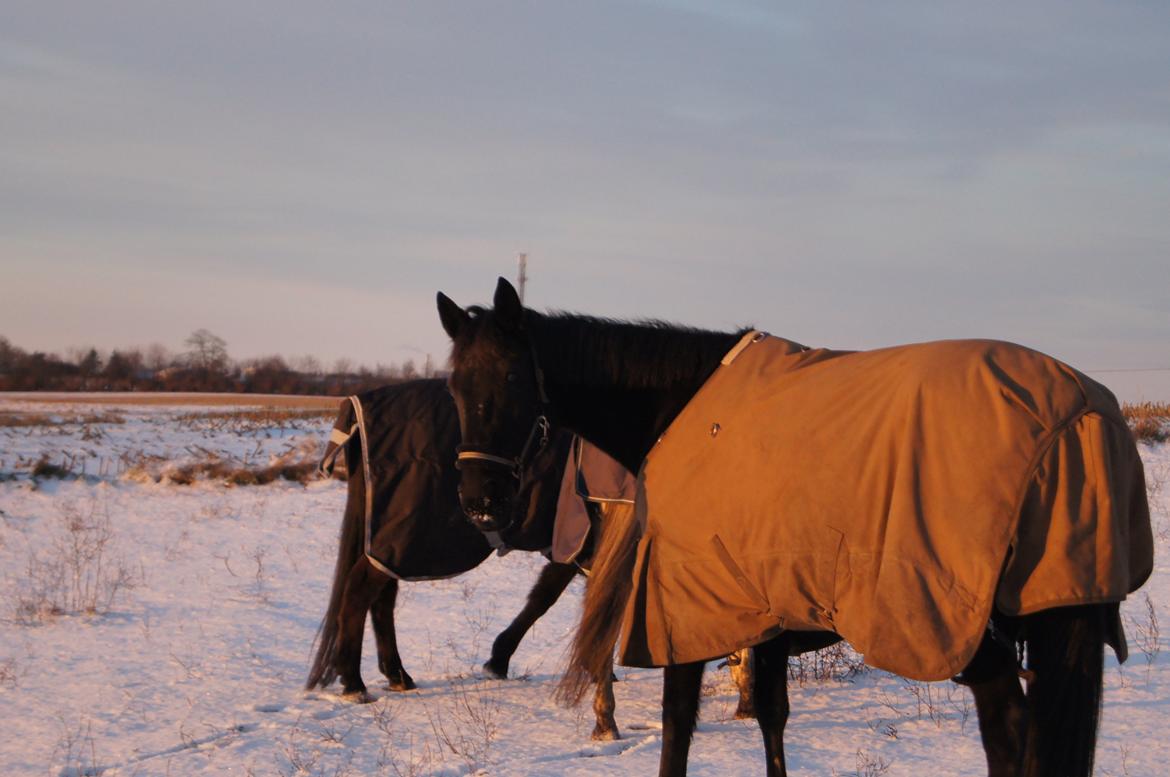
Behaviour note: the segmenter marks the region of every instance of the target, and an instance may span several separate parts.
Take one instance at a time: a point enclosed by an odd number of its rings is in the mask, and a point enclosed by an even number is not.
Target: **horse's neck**
[[[648,424],[636,414],[628,411],[630,403],[623,402],[620,394],[591,390],[560,384],[550,386],[557,424],[574,432],[618,461],[628,469],[635,472],[645,451],[640,452],[649,433]]]
[[[693,347],[684,363],[672,362],[669,370],[661,369],[662,379],[657,382],[646,378],[655,374],[654,365],[625,363],[628,368],[613,372],[614,354],[604,349],[582,349],[574,354],[574,359],[558,359],[554,352],[558,344],[551,341],[538,341],[537,358],[545,372],[545,384],[559,425],[574,432],[608,454],[632,472],[636,472],[644,458],[659,437],[714,370],[722,357],[734,344],[739,335],[664,331],[647,326],[645,336],[693,339]],[[641,374],[634,380],[629,378],[636,370]]]
[[[537,460],[528,470],[520,490],[520,501],[525,511],[519,526],[506,533],[503,538],[512,549],[527,551],[542,551],[549,547],[552,539],[562,481],[568,458],[571,436],[567,434],[556,434],[550,442],[549,447],[539,453]]]

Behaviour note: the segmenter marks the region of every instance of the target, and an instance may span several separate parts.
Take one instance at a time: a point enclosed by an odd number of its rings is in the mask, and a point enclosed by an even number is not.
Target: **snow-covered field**
[[[279,481],[257,486],[226,486],[219,478],[181,486],[167,474],[212,458],[246,468],[314,457],[330,424],[329,414],[276,413],[233,420],[225,407],[47,404],[6,397],[0,400],[0,731],[0,775],[370,775],[653,775],[660,748],[659,671],[618,669],[617,716],[623,739],[609,743],[590,743],[591,711],[559,709],[550,697],[579,606],[578,582],[534,629],[512,660],[513,679],[499,681],[478,674],[494,636],[516,614],[543,559],[518,553],[491,559],[470,574],[447,581],[404,584],[398,606],[399,648],[420,689],[400,694],[380,690],[370,633],[362,671],[378,701],[368,705],[345,704],[335,694],[302,692],[312,639],[326,603],[346,489],[342,483]],[[979,775],[985,773],[973,706],[966,690],[948,683],[921,685],[871,670],[844,678],[794,684],[786,748],[792,775]],[[1165,775],[1170,758],[1170,652],[1157,624],[1170,624],[1170,576],[1165,553],[1170,524],[1170,449],[1142,445],[1159,545],[1155,577],[1124,606],[1133,658],[1123,669],[1110,657],[1098,775]],[[704,693],[702,718],[691,753],[691,775],[753,774],[762,771],[762,745],[755,723],[734,720],[735,695],[726,673],[710,667]],[[71,473],[63,478],[30,476],[41,460]],[[21,426],[35,414],[44,422]]]

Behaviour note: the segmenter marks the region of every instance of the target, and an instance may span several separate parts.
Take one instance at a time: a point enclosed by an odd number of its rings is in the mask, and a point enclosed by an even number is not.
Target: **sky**
[[[489,302],[498,275],[514,277],[518,252],[529,254],[528,304],[623,318],[652,317],[723,330],[750,324],[808,345],[855,349],[952,337],[994,337],[1029,344],[1092,373],[1127,399],[1170,400],[1170,369],[1170,355],[1170,5],[1160,2],[773,2],[673,0],[630,2],[138,2],[0,2],[0,334],[25,349],[111,348],[160,342],[175,350],[198,327],[223,336],[233,357],[313,355],[327,365],[341,357],[368,364],[446,358],[448,344],[435,312],[436,290],[464,304]]]

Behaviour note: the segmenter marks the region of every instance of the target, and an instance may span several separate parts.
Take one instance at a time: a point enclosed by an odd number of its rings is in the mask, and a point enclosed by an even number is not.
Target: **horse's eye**
[[[506,376],[506,381],[510,383],[514,383],[517,378],[516,372],[508,372]]]

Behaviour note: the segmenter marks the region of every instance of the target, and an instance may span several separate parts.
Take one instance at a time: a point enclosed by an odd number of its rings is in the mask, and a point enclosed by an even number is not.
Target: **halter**
[[[526,441],[519,455],[514,458],[509,458],[489,452],[474,444],[460,444],[457,448],[456,468],[461,470],[461,463],[465,461],[476,461],[504,468],[518,481],[522,479],[523,472],[536,454],[545,448],[549,440],[551,426],[546,413],[547,409],[550,404],[545,390],[543,373],[536,358],[535,347],[530,338],[529,342],[541,411],[534,420]]]
[[[508,470],[515,479],[521,480],[523,470],[527,467],[533,457],[547,445],[550,434],[550,423],[543,413],[536,417],[525,444],[520,454],[514,458],[508,458],[484,451],[471,444],[460,444],[457,448],[456,468],[461,469],[461,463],[465,461],[477,461],[502,467]]]

